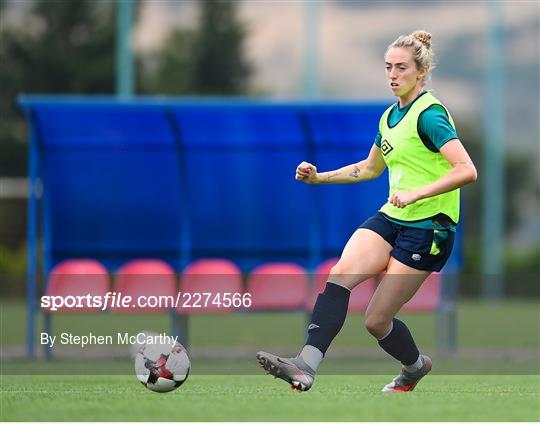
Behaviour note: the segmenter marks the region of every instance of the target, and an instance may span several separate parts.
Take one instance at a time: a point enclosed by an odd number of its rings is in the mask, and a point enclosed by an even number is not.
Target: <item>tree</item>
[[[142,87],[143,93],[154,94],[182,95],[195,93],[192,80],[193,70],[192,55],[194,31],[187,29],[175,29],[168,36],[161,50],[157,53],[145,58],[143,68]]]
[[[72,1],[60,1],[40,0],[33,3],[29,16],[25,16],[25,24],[16,28],[5,21],[0,29],[1,44],[0,57],[0,84],[2,91],[0,98],[0,107],[2,114],[0,125],[0,167],[3,175],[24,175],[26,167],[25,150],[26,133],[23,118],[16,104],[16,97],[20,93],[112,93],[114,89],[114,10],[112,2],[88,0]]]
[[[246,30],[237,17],[237,2],[228,0],[202,0],[198,3],[200,7],[200,16],[197,28],[193,30],[187,29],[181,29],[173,31],[167,40],[157,59],[156,71],[149,79],[147,87],[151,91],[167,94],[237,95],[242,94],[247,94],[249,89],[249,78],[253,70],[245,57],[244,48],[244,41],[247,34]]]
[[[251,69],[244,57],[243,42],[246,32],[236,18],[236,2],[229,0],[203,0],[201,3],[202,7],[200,25],[194,41],[193,85],[196,92],[206,94],[237,94],[246,92],[246,81],[249,76]]]

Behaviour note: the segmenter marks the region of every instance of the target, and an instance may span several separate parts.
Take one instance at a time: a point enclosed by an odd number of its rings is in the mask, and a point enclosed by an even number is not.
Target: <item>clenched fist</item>
[[[390,203],[399,208],[404,208],[409,205],[413,204],[421,198],[415,190],[411,190],[409,191],[399,191],[395,193],[388,199]]]
[[[296,169],[295,180],[302,181],[308,184],[317,184],[317,168],[313,165],[307,162],[301,162]]]

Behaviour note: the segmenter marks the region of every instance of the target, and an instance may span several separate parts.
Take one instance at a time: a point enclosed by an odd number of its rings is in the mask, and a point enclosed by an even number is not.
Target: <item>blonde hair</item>
[[[434,55],[431,45],[432,34],[423,30],[419,30],[407,35],[403,35],[397,38],[393,43],[388,46],[388,50],[395,47],[410,48],[417,68],[418,69],[427,68],[427,73],[422,82],[423,86],[429,79],[431,71],[435,68]]]

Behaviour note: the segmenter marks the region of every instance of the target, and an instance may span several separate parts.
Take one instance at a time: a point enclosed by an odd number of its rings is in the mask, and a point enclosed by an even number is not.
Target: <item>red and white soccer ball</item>
[[[146,343],[140,348],[135,358],[135,372],[138,380],[148,389],[157,392],[169,392],[174,390],[181,386],[188,378],[191,364],[185,348],[178,342],[174,345],[168,344],[152,344]]]

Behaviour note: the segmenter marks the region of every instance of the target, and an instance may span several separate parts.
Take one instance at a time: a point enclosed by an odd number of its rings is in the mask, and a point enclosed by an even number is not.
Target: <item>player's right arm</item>
[[[322,172],[317,172],[317,168],[312,164],[305,162],[300,163],[296,170],[296,180],[304,182],[308,184],[347,184],[370,180],[374,179],[380,176],[386,167],[380,148],[374,144],[371,149],[367,158],[357,163],[348,165],[334,171]]]

